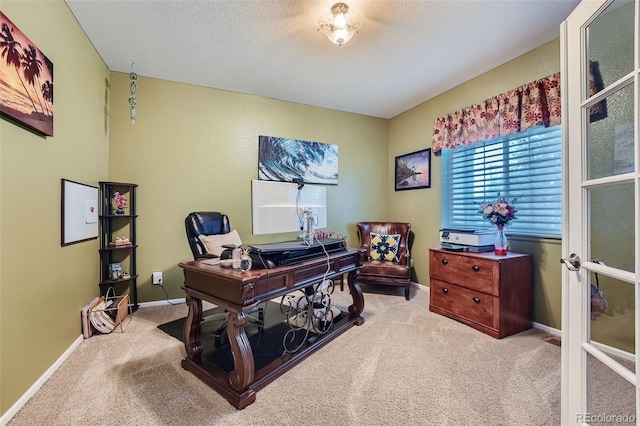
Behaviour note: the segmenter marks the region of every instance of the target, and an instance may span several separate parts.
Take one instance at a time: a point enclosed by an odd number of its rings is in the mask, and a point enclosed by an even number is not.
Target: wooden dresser
[[[505,256],[496,256],[492,252],[484,253],[454,252],[432,247],[430,251],[430,311],[446,316],[464,323],[495,338],[501,338],[532,328],[532,255],[528,254],[509,253]]]

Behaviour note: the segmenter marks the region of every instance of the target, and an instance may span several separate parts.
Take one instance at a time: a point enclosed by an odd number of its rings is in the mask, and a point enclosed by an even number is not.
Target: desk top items
[[[326,230],[317,230],[316,233],[316,240],[321,239],[325,239],[332,238],[335,233],[334,231]],[[347,245],[346,242],[346,236],[340,233],[338,233],[335,238],[341,241],[344,247],[348,246]]]
[[[240,269],[241,265],[242,250],[240,245],[235,245],[235,246],[232,251],[232,265],[234,269]]]
[[[231,268],[233,265],[233,259],[222,259],[218,262],[221,267],[226,268]]]
[[[243,249],[240,261],[240,270],[244,272],[251,270],[252,264],[252,258],[251,258],[249,253],[249,249]]]
[[[330,238],[332,237],[334,233],[333,231],[329,231],[317,230],[316,233],[316,239],[323,238]]]

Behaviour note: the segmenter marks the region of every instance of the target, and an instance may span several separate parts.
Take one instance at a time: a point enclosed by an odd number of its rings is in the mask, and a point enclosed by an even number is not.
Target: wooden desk
[[[259,304],[311,286],[322,281],[327,270],[327,256],[323,255],[298,264],[271,269],[253,270],[246,272],[209,265],[202,261],[193,261],[178,264],[184,270],[186,299],[189,310],[184,327],[184,343],[187,356],[182,362],[182,367],[193,373],[223,396],[238,409],[242,409],[254,402],[258,391],[318,349],[353,326],[362,324],[365,320],[360,316],[364,308],[364,298],[356,279],[357,272],[362,263],[364,250],[347,248],[347,251],[330,254],[328,280],[348,272],[348,285],[352,296],[353,304],[335,320],[328,332],[310,338],[294,353],[284,352],[282,356],[256,371],[252,349],[244,327],[247,322],[247,313]],[[233,357],[233,370],[228,373],[203,357],[203,347],[200,341],[200,326],[202,318],[202,299],[228,310],[227,332]]]

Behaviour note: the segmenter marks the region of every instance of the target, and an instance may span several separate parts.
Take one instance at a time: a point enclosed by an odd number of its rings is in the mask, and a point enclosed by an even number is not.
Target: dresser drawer
[[[493,267],[495,263],[491,260],[467,256],[463,256],[453,253],[446,252],[430,251],[430,276],[438,280],[463,286],[473,290],[498,295],[498,290],[494,285]]]
[[[493,327],[494,319],[494,303],[495,297],[487,294],[471,290],[434,279],[430,280],[430,304],[435,307],[447,311],[463,318],[489,327]]]

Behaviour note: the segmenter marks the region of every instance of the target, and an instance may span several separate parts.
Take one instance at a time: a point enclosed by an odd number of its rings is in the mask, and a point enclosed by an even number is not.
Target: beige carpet
[[[351,329],[259,392],[254,403],[240,412],[179,364],[185,355],[182,343],[158,329],[156,325],[186,316],[186,305],[139,308],[126,332],[95,336],[82,343],[52,377],[14,417],[9,425],[232,425],[420,425],[560,425],[560,347],[544,341],[547,333],[531,330],[499,341],[457,322],[428,311],[428,289],[416,286],[408,303],[396,289],[365,293],[364,325]],[[336,290],[335,303],[344,309],[350,300],[349,293]]]

